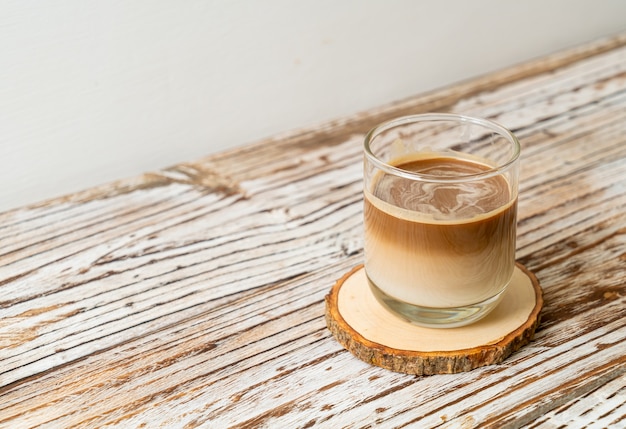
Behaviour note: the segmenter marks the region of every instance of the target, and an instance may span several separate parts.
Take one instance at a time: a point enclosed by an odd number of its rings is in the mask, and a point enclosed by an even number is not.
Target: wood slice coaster
[[[392,314],[379,303],[370,290],[363,265],[357,266],[338,281],[326,297],[326,324],[338,342],[358,358],[368,363],[397,372],[421,375],[444,374],[464,372],[483,366],[499,363],[531,340],[538,324],[543,303],[542,290],[535,276],[518,262],[511,282],[498,306],[484,318],[470,325],[456,328],[426,328],[415,325]]]

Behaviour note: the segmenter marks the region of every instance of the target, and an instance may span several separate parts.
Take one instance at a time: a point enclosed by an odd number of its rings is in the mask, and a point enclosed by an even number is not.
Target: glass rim
[[[426,113],[403,116],[382,123],[369,130],[364,139],[364,152],[369,161],[381,170],[389,174],[413,180],[443,183],[466,182],[484,179],[502,174],[512,166],[519,158],[521,147],[518,139],[509,129],[494,121],[470,116],[450,113]],[[505,162],[479,173],[450,176],[433,175],[409,171],[399,168],[387,163],[376,156],[371,150],[370,143],[381,133],[397,126],[427,121],[440,122],[446,121],[460,123],[469,123],[489,129],[506,138],[513,146],[513,153]]]

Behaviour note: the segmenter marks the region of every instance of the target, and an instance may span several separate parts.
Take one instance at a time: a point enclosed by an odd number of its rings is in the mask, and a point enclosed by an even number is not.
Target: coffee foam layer
[[[509,184],[502,175],[468,181],[454,182],[440,182],[424,180],[415,180],[381,173],[374,180],[375,185],[373,193],[377,199],[401,210],[393,215],[412,218],[413,216],[404,212],[414,212],[429,216],[434,220],[459,219],[470,218],[491,212],[507,204],[510,199]],[[435,177],[449,177],[453,176],[464,177],[484,173],[492,167],[487,165],[454,158],[439,157],[437,158],[420,158],[396,164],[398,168],[407,171]]]
[[[486,215],[505,208],[512,203],[508,183],[504,176],[500,175],[470,181],[454,182],[441,182],[422,180],[414,180],[379,172],[373,181],[374,185],[373,193],[366,191],[370,200],[382,210],[401,218],[423,222],[434,222],[454,220],[454,224],[464,219],[475,220],[482,215]],[[393,163],[400,169],[434,177],[466,176],[484,173],[492,168],[488,165],[456,158],[437,157],[439,158],[420,158]]]

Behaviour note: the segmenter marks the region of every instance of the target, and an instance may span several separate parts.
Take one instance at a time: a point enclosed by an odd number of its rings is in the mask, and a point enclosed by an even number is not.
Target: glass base
[[[369,286],[377,300],[386,308],[391,312],[403,319],[413,324],[424,327],[433,328],[451,328],[464,326],[476,322],[491,312],[498,304],[504,294],[506,288],[497,295],[486,300],[475,304],[458,307],[439,308],[423,307],[396,300],[381,290],[368,278]]]

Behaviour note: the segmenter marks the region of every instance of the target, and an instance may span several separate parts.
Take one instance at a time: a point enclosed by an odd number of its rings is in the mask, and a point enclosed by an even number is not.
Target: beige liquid
[[[514,267],[516,227],[516,198],[512,198],[508,183],[503,176],[495,176],[481,181],[449,184],[416,181],[378,173],[365,193],[364,213],[365,235],[365,261],[368,278],[377,287],[391,297],[417,306],[439,308],[472,305],[494,297],[504,289],[510,280]],[[489,167],[479,163],[450,157],[432,157],[404,161],[396,165],[400,169],[435,175],[462,175],[485,172]]]

